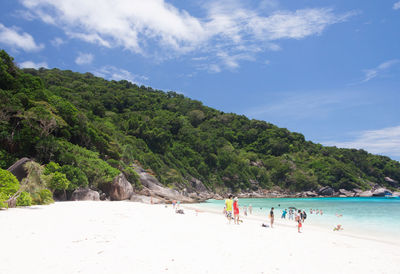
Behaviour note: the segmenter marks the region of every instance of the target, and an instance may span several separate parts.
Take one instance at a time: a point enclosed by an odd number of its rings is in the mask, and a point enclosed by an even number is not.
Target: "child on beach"
[[[249,213],[251,216],[252,212],[252,205],[250,203],[249,208]]]
[[[284,219],[286,219],[287,209],[284,209],[282,213],[282,214],[281,218]]]
[[[293,211],[291,208],[289,211],[289,218],[287,219],[292,220],[293,220]]]
[[[244,215],[247,216],[247,206],[245,204],[244,209]]]
[[[238,198],[236,197],[235,196],[233,204],[234,218],[234,222],[235,224],[239,224],[239,213]]]
[[[298,214],[296,214],[295,221],[299,224],[297,225],[298,229],[298,233],[301,233],[302,222],[301,219],[301,210],[298,210]]]

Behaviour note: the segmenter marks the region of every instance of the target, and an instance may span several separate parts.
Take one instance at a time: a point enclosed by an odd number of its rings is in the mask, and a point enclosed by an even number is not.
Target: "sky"
[[[364,149],[375,154],[385,155],[400,161],[400,0],[334,0],[330,1],[314,0],[283,1],[279,0],[200,0],[194,1],[158,0],[0,0],[0,48],[7,51],[21,68],[34,67],[57,68],[90,73],[104,78],[118,80],[125,79],[137,84],[167,91],[175,91],[219,110],[266,121],[304,135],[307,140],[331,146]]]

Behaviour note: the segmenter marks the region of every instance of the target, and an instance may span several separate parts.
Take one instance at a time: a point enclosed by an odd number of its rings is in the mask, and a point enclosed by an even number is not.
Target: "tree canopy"
[[[267,189],[277,186],[290,191],[313,190],[323,186],[330,186],[336,189],[369,188],[376,183],[392,189],[399,187],[396,183],[385,180],[385,176],[400,182],[400,163],[384,156],[374,155],[362,150],[327,147],[307,141],[302,134],[289,131],[264,121],[249,119],[242,115],[221,112],[172,91],[165,92],[125,81],[108,81],[88,73],[84,74],[56,69],[20,69],[14,65],[13,60],[5,51],[0,51],[0,168],[6,168],[20,157],[30,157],[42,164],[51,166],[53,177],[50,188],[71,191],[83,185],[100,189],[122,171],[133,173],[128,168],[133,163],[138,164],[156,176],[164,185],[180,189],[186,187],[193,178],[199,179],[211,190],[217,192]]]

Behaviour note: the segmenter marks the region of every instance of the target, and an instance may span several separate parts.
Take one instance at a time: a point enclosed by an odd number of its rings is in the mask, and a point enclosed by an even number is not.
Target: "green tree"
[[[10,172],[6,170],[0,169],[0,208],[3,207],[8,207],[8,203],[13,197],[17,198],[18,192],[20,188],[20,186],[19,182],[15,176]]]

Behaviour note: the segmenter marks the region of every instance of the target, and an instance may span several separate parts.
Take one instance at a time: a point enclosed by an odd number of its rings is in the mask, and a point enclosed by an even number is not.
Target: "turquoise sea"
[[[400,198],[373,197],[367,198],[338,198],[247,198],[239,199],[239,205],[242,216],[243,212],[243,206],[253,205],[253,214],[265,218],[271,207],[275,207],[275,219],[281,218],[281,213],[283,209],[293,207],[307,211],[307,217],[305,225],[308,223],[331,231],[335,225],[341,224],[346,232],[366,237],[386,239],[400,239]],[[209,200],[197,206],[223,211],[224,200]],[[323,215],[310,214],[310,209],[318,209],[323,211]]]

